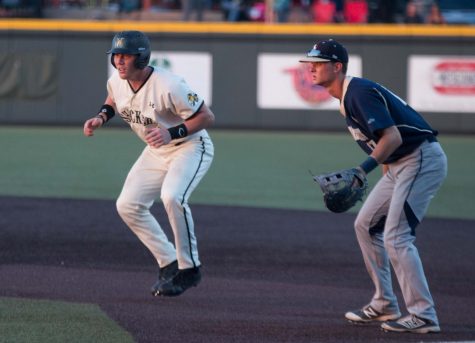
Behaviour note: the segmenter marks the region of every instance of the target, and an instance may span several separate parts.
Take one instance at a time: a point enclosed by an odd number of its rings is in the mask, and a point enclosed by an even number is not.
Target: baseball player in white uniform
[[[211,165],[214,153],[213,144],[206,130],[214,121],[214,115],[201,98],[191,89],[182,78],[164,69],[148,66],[151,51],[149,39],[140,31],[126,31],[116,34],[112,41],[111,62],[116,70],[107,82],[108,95],[98,115],[86,121],[84,125],[84,134],[91,137],[94,131],[106,123],[117,112],[147,145],[129,172],[117,202],[118,213],[124,221],[150,251],[158,262],[159,268],[158,280],[152,287],[152,295],[174,296],[182,294],[189,287],[197,285],[201,281],[200,263],[193,219],[188,203],[188,199]],[[174,244],[169,240],[150,210],[154,202],[159,196],[164,204],[174,236]]]

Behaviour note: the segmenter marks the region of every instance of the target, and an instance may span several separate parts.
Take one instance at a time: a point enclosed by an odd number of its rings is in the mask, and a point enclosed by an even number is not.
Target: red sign
[[[462,95],[471,95],[475,94],[475,62],[461,61],[445,61],[436,65],[433,74],[432,84],[435,90],[441,94]]]

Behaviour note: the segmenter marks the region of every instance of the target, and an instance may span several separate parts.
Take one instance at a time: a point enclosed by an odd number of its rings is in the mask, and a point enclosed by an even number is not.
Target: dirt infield
[[[192,205],[203,267],[203,282],[178,298],[154,298],[148,293],[157,273],[153,258],[119,219],[112,201],[21,198],[0,197],[1,214],[0,221],[0,296],[63,300],[77,302],[97,303],[114,320],[133,335],[137,342],[257,342],[261,343],[292,342],[430,342],[475,340],[475,228],[474,221],[426,219],[417,230],[417,243],[437,306],[443,332],[439,334],[423,335],[384,333],[376,325],[358,326],[348,324],[343,318],[344,311],[364,305],[370,298],[373,290],[363,264],[352,228],[353,214],[338,215],[306,211]],[[158,205],[153,209],[158,218],[164,218],[164,211]]]

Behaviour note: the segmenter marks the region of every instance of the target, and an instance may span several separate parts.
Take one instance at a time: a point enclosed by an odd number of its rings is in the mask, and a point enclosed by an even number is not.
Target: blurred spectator
[[[38,18],[42,18],[43,16],[43,10],[44,4],[43,0],[24,0],[24,4],[25,4],[27,8],[30,8],[30,12],[32,16],[33,17]]]
[[[16,9],[19,9],[22,5],[21,0],[1,0],[0,3],[0,7],[7,13]]]
[[[196,14],[196,21],[203,21],[203,14],[205,6],[205,0],[182,0],[182,4],[183,18],[182,16],[183,21],[189,21],[191,18],[194,11]]]
[[[289,13],[290,15],[291,5],[291,0],[274,0],[274,10],[276,18],[276,22],[283,23],[288,21]]]
[[[44,5],[42,0],[0,0],[0,17],[33,18],[39,18],[43,17],[43,7]]]
[[[412,1],[409,1],[406,6],[406,10],[405,14],[404,23],[409,24],[419,24],[424,22],[424,20],[420,13],[419,13],[417,5]]]
[[[336,9],[336,5],[334,1],[330,0],[315,0],[312,6],[313,21],[317,23],[330,23],[335,22]]]
[[[121,0],[119,3],[119,12],[122,14],[128,14],[135,11],[139,10],[141,5],[139,0]]]
[[[435,0],[409,0],[412,2],[416,5],[419,15],[424,19],[426,18],[429,13],[430,9],[430,8],[435,2]]]
[[[251,21],[260,22],[264,22],[265,20],[266,7],[264,2],[260,1],[256,1],[251,7],[248,14]]]
[[[311,11],[311,7],[313,2],[312,0],[294,0],[293,3],[294,7],[300,7],[304,12],[310,16],[312,15]]]
[[[344,9],[344,4],[345,0],[333,0],[336,6],[336,11],[334,19],[336,23],[343,23],[345,19],[344,18],[344,13],[343,15]]]
[[[368,19],[368,5],[366,0],[345,0],[344,5],[343,11],[345,22],[348,23],[367,23]]]
[[[369,13],[368,22],[373,23],[393,23],[397,21],[396,18],[398,12],[400,16],[404,16],[406,0],[395,0],[391,1],[383,0],[368,0],[368,5]]]
[[[444,18],[437,3],[433,3],[430,8],[429,11],[426,21],[427,24],[438,25],[442,25],[446,23]]]
[[[221,5],[221,10],[223,14],[223,19],[230,22],[247,21],[249,20],[249,10],[251,6],[248,0],[222,0]]]

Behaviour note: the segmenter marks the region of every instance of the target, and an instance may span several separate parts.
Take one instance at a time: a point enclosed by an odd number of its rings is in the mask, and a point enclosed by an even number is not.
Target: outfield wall
[[[331,37],[343,43],[349,49],[351,74],[372,79],[385,85],[413,105],[441,132],[475,133],[475,27],[453,27],[368,25],[362,26],[332,25],[287,25],[204,23],[106,22],[97,21],[5,20],[0,23],[0,124],[45,124],[80,125],[87,118],[95,114],[107,95],[105,87],[110,67],[106,53],[115,32],[128,29],[135,29],[147,32],[152,41],[152,63],[167,67],[184,76],[198,93],[210,104],[217,117],[216,126],[230,128],[344,130],[345,126],[337,110],[337,104],[324,92],[313,88],[297,60],[319,39]],[[123,125],[119,118],[111,125]]]

